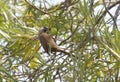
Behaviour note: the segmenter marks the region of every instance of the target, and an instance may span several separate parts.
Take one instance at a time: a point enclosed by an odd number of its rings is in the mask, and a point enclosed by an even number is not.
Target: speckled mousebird
[[[50,28],[45,27],[41,27],[43,28],[40,28],[39,32],[38,37],[42,46],[44,49],[46,53],[50,54],[50,52],[61,52],[67,55],[69,55],[71,54],[61,49],[56,43],[51,33],[50,32]]]

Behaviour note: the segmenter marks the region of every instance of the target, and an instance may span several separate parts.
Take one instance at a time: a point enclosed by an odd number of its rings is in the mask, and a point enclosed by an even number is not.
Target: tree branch
[[[102,19],[106,14],[107,13],[106,9],[100,17],[99,17],[94,26],[96,26]],[[108,7],[107,6],[107,10],[109,10],[118,4],[120,4],[120,1],[118,1],[112,5]]]

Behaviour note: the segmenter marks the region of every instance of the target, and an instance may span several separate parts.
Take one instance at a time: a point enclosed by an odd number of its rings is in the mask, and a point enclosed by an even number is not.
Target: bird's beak
[[[49,28],[49,31],[51,31],[51,28]]]

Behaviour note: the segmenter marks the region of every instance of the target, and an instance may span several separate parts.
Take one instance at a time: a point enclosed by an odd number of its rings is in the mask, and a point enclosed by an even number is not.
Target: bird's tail
[[[65,54],[66,55],[70,56],[75,57],[74,55],[64,50],[59,49],[61,50],[58,52],[61,52]]]

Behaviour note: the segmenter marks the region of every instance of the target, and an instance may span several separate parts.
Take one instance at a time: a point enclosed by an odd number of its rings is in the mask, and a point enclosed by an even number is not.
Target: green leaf
[[[9,39],[11,38],[8,34],[1,30],[0,29],[0,33],[4,38]]]

